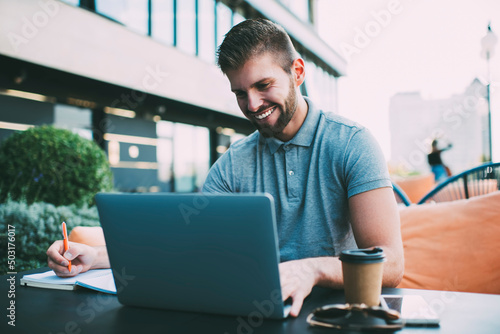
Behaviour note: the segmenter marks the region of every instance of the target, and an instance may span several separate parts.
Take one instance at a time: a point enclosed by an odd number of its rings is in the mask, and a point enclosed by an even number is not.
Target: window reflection
[[[304,22],[310,22],[309,4],[309,0],[279,0],[282,4],[292,12],[298,18]]]
[[[221,157],[229,148],[233,144],[237,141],[246,137],[245,135],[235,132],[235,130],[231,128],[218,127],[216,128],[217,138],[217,144],[216,149],[217,155],[217,159]]]
[[[239,13],[238,12],[234,12],[233,17],[233,25],[236,25],[241,22],[245,20],[245,17]]]
[[[75,6],[79,6],[80,1],[78,0],[61,0],[61,1],[69,4]]]
[[[156,123],[156,130],[158,139],[157,144],[158,179],[159,181],[167,185],[166,191],[174,191],[174,186],[172,181],[173,175],[173,135],[174,123],[166,121],[160,121]]]
[[[54,109],[54,126],[70,130],[73,132],[78,134],[82,137],[87,139],[92,140],[92,113],[91,109],[75,107],[76,106],[61,104],[55,104]]]
[[[209,164],[209,132],[207,128],[195,126],[179,123],[175,123],[174,128],[174,162],[175,190],[178,192],[190,192],[200,190],[208,172]]]
[[[177,1],[177,30],[177,47],[182,50],[189,54],[196,55],[196,29],[195,0],[183,0],[181,1]]]
[[[320,67],[310,61],[306,60],[306,67],[307,75],[304,83],[307,94],[318,106],[320,108],[326,111],[338,112],[336,102],[337,98],[336,93],[336,78]]]
[[[224,38],[224,35],[230,30],[231,26],[232,17],[232,13],[231,9],[222,3],[218,1],[216,9],[217,17],[216,16],[217,24],[217,45],[221,44]]]
[[[123,24],[132,30],[142,34],[147,35],[148,31],[148,0],[96,0],[96,11],[117,21]]]
[[[198,11],[199,9],[198,19],[199,25],[198,54],[200,58],[210,63],[215,63],[215,35],[214,31],[215,27],[215,9],[214,11],[215,1],[213,0],[198,0]]]
[[[313,101],[317,101],[316,103],[320,109],[323,107],[321,102],[320,101],[320,95],[318,91],[318,86],[316,80],[316,65],[310,61],[306,60],[306,71],[307,75],[305,80],[304,83],[306,87],[307,94]]]
[[[158,177],[161,182],[169,184],[170,191],[183,192],[192,192],[200,190],[208,173],[209,167],[209,131],[207,128],[180,123],[176,123],[165,121],[159,121],[156,126],[158,139],[157,162],[158,160]]]
[[[174,38],[173,19],[173,0],[152,0],[152,16],[151,21],[152,27],[152,32],[151,34],[154,39],[159,41],[167,45],[173,45]]]

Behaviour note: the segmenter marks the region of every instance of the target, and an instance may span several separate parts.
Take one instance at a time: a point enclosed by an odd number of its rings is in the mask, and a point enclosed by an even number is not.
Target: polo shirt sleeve
[[[221,157],[220,157],[210,169],[204,184],[202,188],[202,192],[207,193],[228,193],[233,192],[232,188],[229,181],[230,179],[228,171],[232,170],[231,169],[230,165],[230,152],[228,151]]]
[[[376,140],[366,128],[358,128],[351,137],[347,144],[344,154],[344,172],[347,189],[347,194],[349,198],[357,194],[371,190],[386,187],[392,187],[387,165],[385,158]]]

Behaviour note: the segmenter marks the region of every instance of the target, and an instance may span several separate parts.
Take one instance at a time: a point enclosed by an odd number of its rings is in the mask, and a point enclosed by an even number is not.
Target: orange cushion
[[[401,226],[405,255],[405,273],[399,288],[411,288],[500,294],[500,190],[490,194],[476,197],[470,199],[441,203],[416,205],[400,210]]]
[[[393,177],[393,181],[404,191],[412,203],[416,203],[426,195],[430,191],[435,187],[434,175],[431,172],[430,174],[420,175],[402,178],[403,177]]]
[[[101,227],[78,226],[73,228],[68,238],[69,240],[74,242],[86,244],[90,246],[96,246],[105,245],[105,241],[102,229]]]

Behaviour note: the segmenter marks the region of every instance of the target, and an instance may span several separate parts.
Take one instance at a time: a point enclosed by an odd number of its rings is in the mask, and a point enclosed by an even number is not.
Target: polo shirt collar
[[[273,137],[269,138],[264,138],[261,134],[260,136],[264,139],[268,146],[271,154],[273,154],[278,150],[281,145],[287,144],[291,144],[299,146],[309,147],[312,143],[315,135],[315,131],[320,119],[320,115],[319,111],[315,108],[309,98],[304,97],[308,106],[308,111],[305,119],[301,127],[295,136],[291,140],[287,142],[283,142]]]

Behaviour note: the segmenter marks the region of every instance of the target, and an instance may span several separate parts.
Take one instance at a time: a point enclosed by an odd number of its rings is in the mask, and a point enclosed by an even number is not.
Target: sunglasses
[[[378,306],[370,307],[364,304],[334,304],[328,305],[314,309],[307,317],[307,323],[312,326],[326,327],[338,329],[367,330],[395,330],[400,329],[405,325],[400,318],[400,313],[394,310]]]

